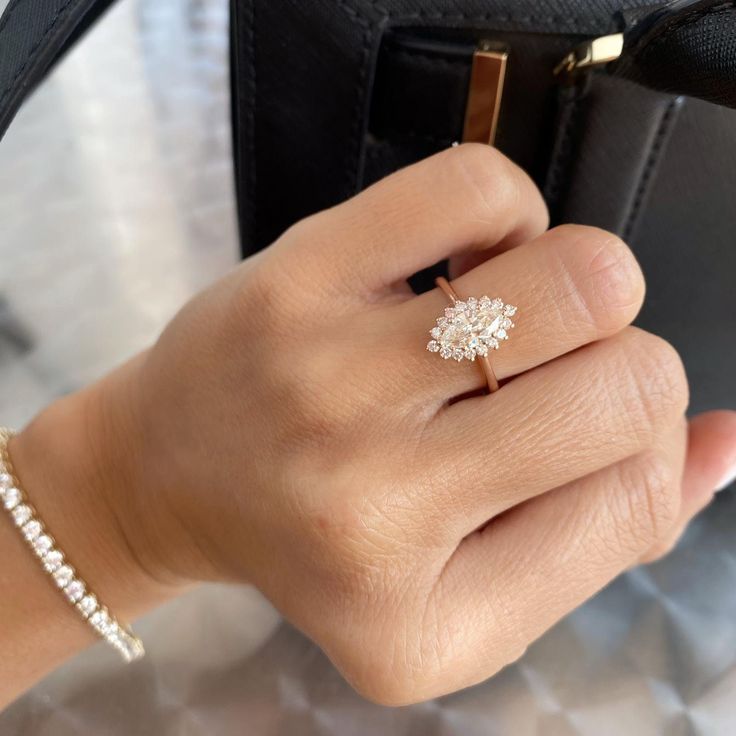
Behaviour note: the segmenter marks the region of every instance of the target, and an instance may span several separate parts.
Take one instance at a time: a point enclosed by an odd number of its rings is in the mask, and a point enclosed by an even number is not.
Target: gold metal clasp
[[[509,52],[508,47],[489,40],[482,40],[474,53],[464,127],[463,142],[477,142],[493,145],[495,141],[502,102]]]
[[[564,74],[572,75],[580,71],[607,64],[620,58],[624,48],[624,35],[620,33],[601,37],[584,42],[571,51],[554,70],[556,76]]]

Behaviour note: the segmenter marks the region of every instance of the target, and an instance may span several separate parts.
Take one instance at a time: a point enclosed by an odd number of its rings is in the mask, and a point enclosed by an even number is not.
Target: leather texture
[[[619,234],[628,241],[633,235],[656,177],[658,166],[685,101],[683,97],[654,92],[631,82],[603,74],[596,74],[583,88],[561,89],[557,137],[548,170],[544,191],[555,222],[579,221],[593,224]]]
[[[736,406],[733,378],[736,374],[736,290],[732,287],[736,270],[736,210],[733,197],[736,185],[736,111],[701,101],[652,91],[628,81],[597,74],[586,90],[575,99],[564,99],[561,110],[574,108],[572,115],[560,115],[570,128],[559,127],[558,136],[569,140],[567,153],[570,167],[564,175],[555,220],[599,226],[622,235],[633,247],[647,278],[648,296],[637,324],[670,340],[683,357],[692,384],[692,411]]]
[[[625,53],[616,68],[618,74],[656,89],[685,94],[736,108],[736,3],[732,0],[677,0],[666,5],[654,13],[623,14],[626,20],[635,20],[627,29]]]

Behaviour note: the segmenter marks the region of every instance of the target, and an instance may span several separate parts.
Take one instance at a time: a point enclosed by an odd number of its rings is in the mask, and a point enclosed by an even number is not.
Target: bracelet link
[[[132,632],[128,627],[122,625],[97,598],[67,559],[39,518],[35,509],[28,501],[14,472],[8,451],[8,443],[15,433],[11,430],[0,427],[0,503],[7,511],[11,520],[55,584],[93,629],[128,662],[141,658],[145,652],[142,642]]]

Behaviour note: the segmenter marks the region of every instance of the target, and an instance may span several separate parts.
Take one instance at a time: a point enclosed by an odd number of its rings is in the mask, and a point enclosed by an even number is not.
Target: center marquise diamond
[[[480,299],[470,298],[464,301],[459,301],[445,310],[445,315],[437,320],[437,326],[430,331],[432,339],[426,347],[430,352],[439,353],[442,358],[460,361],[464,359],[474,361],[478,356],[485,357],[489,351],[500,347],[501,342],[508,339],[508,331],[515,326],[511,319],[517,308],[506,304],[500,299],[485,296]]]

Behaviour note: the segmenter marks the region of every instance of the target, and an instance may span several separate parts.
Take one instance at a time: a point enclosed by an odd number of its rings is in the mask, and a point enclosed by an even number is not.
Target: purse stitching
[[[475,15],[463,13],[453,13],[448,11],[432,12],[421,10],[415,12],[397,16],[387,16],[393,20],[403,21],[420,19],[431,20],[456,20],[481,21],[501,23],[510,23],[547,25],[554,23],[565,25],[578,29],[583,25],[583,19],[574,17],[529,15],[517,16],[506,14],[502,15],[490,13]]]
[[[570,107],[555,151],[554,159],[551,163],[545,188],[545,198],[550,208],[556,208],[561,194],[562,181],[562,174],[569,166],[574,147],[572,139],[576,130],[580,112],[581,95],[577,90],[569,103]]]
[[[680,95],[671,100],[660,122],[656,136],[652,144],[646,164],[639,181],[637,192],[623,231],[623,238],[628,241],[631,237],[638,220],[645,198],[650,190],[651,181],[665,147],[665,143],[676,117],[675,113],[679,111],[683,99]]]
[[[368,66],[375,28],[359,11],[349,5],[347,0],[337,0],[337,4],[356,22],[363,28],[363,32],[360,68],[354,106],[351,135],[351,149],[347,157],[349,164],[345,167],[348,181],[348,187],[350,191],[357,191],[359,187],[359,177],[360,161],[362,149],[360,131],[365,96],[367,92],[368,74]]]
[[[249,229],[251,236],[255,235],[257,223],[256,171],[256,104],[258,88],[258,80],[256,66],[256,0],[251,0],[248,4],[249,14],[247,21],[249,40],[248,59],[249,85],[251,96],[248,108],[247,158],[246,162],[248,199],[250,200],[251,222]],[[243,168],[241,160],[240,171]]]

